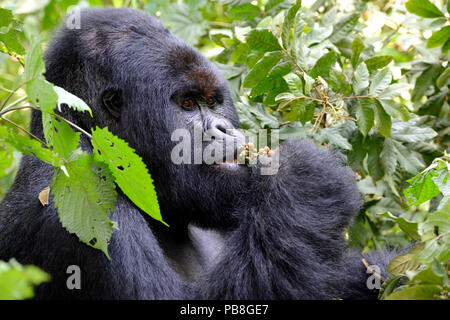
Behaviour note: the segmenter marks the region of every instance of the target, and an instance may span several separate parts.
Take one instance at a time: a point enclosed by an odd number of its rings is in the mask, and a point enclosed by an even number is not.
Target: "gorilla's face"
[[[125,137],[144,159],[155,181],[164,218],[171,225],[189,222],[193,220],[204,225],[224,224],[222,217],[212,217],[210,212],[226,213],[235,198],[235,190],[243,190],[238,185],[248,183],[249,171],[247,166],[236,162],[238,147],[246,141],[238,129],[240,125],[229,91],[228,84],[213,64],[197,51],[166,31],[162,31],[158,41],[163,37],[165,50],[161,52],[160,43],[141,35],[140,48],[134,47],[134,51],[139,52],[140,62],[138,66],[131,57],[121,67],[126,70],[126,84],[122,85],[122,97],[112,99],[124,104],[120,114],[121,127],[120,132],[126,132]]]

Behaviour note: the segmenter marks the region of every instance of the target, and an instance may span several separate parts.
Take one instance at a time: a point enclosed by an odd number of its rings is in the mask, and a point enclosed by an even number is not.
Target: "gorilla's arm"
[[[254,195],[255,199],[247,199],[244,203],[254,203],[249,206],[243,205],[234,212],[238,224],[237,228],[226,235],[221,258],[210,269],[203,288],[203,297],[217,299],[363,299],[376,298],[378,292],[369,290],[366,285],[368,274],[359,254],[347,252],[343,234],[343,230],[360,207],[361,201],[354,179],[354,174],[338,160],[336,155],[324,148],[318,148],[307,140],[284,142],[275,156],[279,155],[280,165],[278,174],[270,176],[262,176],[257,172],[252,173],[249,195]],[[390,258],[389,254],[380,254],[365,256],[368,264],[377,264],[384,270]]]

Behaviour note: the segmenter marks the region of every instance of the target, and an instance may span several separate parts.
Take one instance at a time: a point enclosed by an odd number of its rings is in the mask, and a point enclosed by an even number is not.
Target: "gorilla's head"
[[[228,130],[240,127],[239,122],[226,81],[211,62],[204,57],[196,50],[175,36],[157,19],[137,10],[123,9],[93,9],[81,11],[80,29],[62,28],[49,46],[45,56],[46,64],[46,79],[78,96],[88,103],[93,110],[94,118],[64,109],[64,115],[86,129],[96,126],[108,126],[113,133],[126,140],[144,160],[155,182],[164,219],[171,225],[181,225],[193,221],[205,226],[223,225],[227,210],[246,188],[249,172],[246,166],[233,163],[237,145],[242,138],[237,132]],[[185,160],[190,158],[191,164],[176,164],[171,157],[173,148],[180,143],[179,135],[171,136],[177,128],[179,133],[188,133],[188,138],[194,140],[194,135],[208,133],[212,141],[200,141],[200,156],[206,147],[226,141],[231,142],[232,148],[225,149],[223,154],[228,156],[228,162],[210,165],[195,158],[194,153],[199,151],[190,140],[187,146],[191,146],[188,157],[181,152]]]

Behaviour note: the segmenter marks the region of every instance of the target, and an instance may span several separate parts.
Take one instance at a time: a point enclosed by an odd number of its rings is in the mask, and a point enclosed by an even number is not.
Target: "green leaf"
[[[346,76],[343,72],[333,69],[332,69],[329,76],[328,81],[333,90],[333,91],[341,93],[345,95],[350,95],[352,92],[352,88]]]
[[[42,115],[42,119],[44,135],[48,144],[53,147],[53,151],[57,153],[62,158],[66,159],[71,151],[77,149],[80,139],[80,133],[73,130],[70,125],[63,121],[50,114],[43,112]]]
[[[378,100],[374,100],[375,121],[378,129],[381,134],[386,137],[389,137],[391,129],[392,124],[390,116],[388,115],[381,104]]]
[[[405,5],[407,10],[412,13],[422,17],[428,18],[432,18],[441,17],[445,15],[433,4],[428,0],[408,0]]]
[[[392,76],[390,71],[387,67],[378,72],[372,81],[369,90],[369,94],[373,96],[377,96],[378,95],[382,92],[388,87],[392,80]]]
[[[405,219],[401,217],[397,217],[390,213],[390,212],[386,212],[382,214],[379,215],[385,217],[392,220],[396,222],[400,228],[415,240],[419,241],[421,238],[418,232],[418,223],[413,222]]]
[[[58,167],[62,165],[62,160],[58,154],[47,148],[38,141],[29,137],[16,134],[9,133],[7,135],[1,134],[0,139],[1,140],[14,147],[18,151],[30,156],[35,156],[42,161],[52,165]]]
[[[295,17],[301,6],[301,0],[297,0],[295,4],[289,9],[282,26],[282,35],[281,35],[283,47],[288,50],[289,45],[290,31],[294,23],[295,19]]]
[[[377,57],[373,57],[364,61],[366,65],[369,70],[373,70],[380,69],[388,65],[393,59],[393,57],[391,56],[375,56]]]
[[[4,50],[0,44],[0,50],[1,52],[12,53],[10,52],[15,53],[19,55],[23,55],[25,52],[25,50],[21,43],[18,41],[20,36],[21,36],[22,32],[16,29],[12,28],[5,33],[0,32],[0,41],[3,43],[6,48],[6,50]]]
[[[410,125],[409,123],[400,125],[397,122],[393,127],[392,133],[391,137],[396,140],[411,143],[415,143],[432,139],[438,135],[433,129],[429,128],[424,128]]]
[[[408,109],[403,105],[399,103],[392,100],[384,99],[380,99],[382,100],[376,100],[380,102],[383,108],[391,117],[399,119],[403,121],[407,121],[410,120],[410,115]]]
[[[384,282],[381,287],[378,297],[379,300],[383,300],[394,291],[398,283],[403,277],[402,275],[390,275]]]
[[[386,138],[383,145],[383,149],[380,155],[382,167],[385,174],[385,176],[391,176],[395,171],[397,164],[397,160],[396,151],[394,147],[390,138]]]
[[[364,62],[360,64],[359,64],[355,70],[354,72],[353,79],[353,89],[355,94],[358,95],[362,93],[369,85],[369,72]]]
[[[356,105],[356,112],[357,124],[360,131],[364,136],[368,136],[367,135],[374,124],[374,112],[372,108],[372,104],[366,99],[359,101]]]
[[[309,74],[312,78],[316,79],[319,75],[320,76],[326,80],[328,79],[328,76],[332,67],[336,63],[338,58],[337,54],[333,51],[329,51],[329,52],[317,60],[316,64],[314,66],[311,70]]]
[[[0,9],[0,28],[9,26],[14,19],[13,16],[12,11],[7,9],[1,8]]]
[[[387,272],[391,274],[405,274],[409,270],[416,270],[422,265],[412,258],[425,247],[424,243],[420,243],[413,248],[410,253],[402,254],[397,256],[391,260],[387,269]]]
[[[351,63],[354,68],[358,63],[361,52],[364,50],[364,44],[360,37],[358,36],[356,36],[353,41],[352,44],[352,50]]]
[[[432,35],[428,40],[427,44],[427,48],[433,48],[438,47],[445,44],[450,38],[450,26],[444,26],[444,27],[437,31],[432,34]]]
[[[428,172],[422,173],[406,181],[411,184],[408,188],[404,190],[404,194],[407,200],[410,205],[419,205],[433,198],[439,194],[439,189],[433,181],[432,178],[434,173],[429,171]]]
[[[283,77],[287,84],[291,93],[298,97],[303,95],[303,85],[302,81],[297,74],[293,73],[289,73]]]
[[[391,140],[394,148],[396,149],[397,159],[401,167],[407,171],[412,174],[417,174],[425,166],[421,155],[420,154],[409,149],[396,140]]]
[[[25,60],[24,81],[27,82],[37,78],[39,76],[45,71],[45,65],[42,59],[42,55],[41,40],[39,37],[35,37],[32,42],[25,56]]]
[[[64,104],[77,111],[81,112],[88,111],[92,118],[92,112],[88,105],[82,100],[76,96],[72,94],[60,87],[56,86],[52,87],[56,93],[58,97],[58,110],[61,111],[61,106]]]
[[[275,37],[269,30],[263,29],[253,29],[248,35],[246,40],[248,45],[250,49],[259,51],[264,52],[277,51],[282,49],[280,45]]]
[[[172,3],[162,10],[161,15],[161,20],[172,29],[173,32],[180,38],[192,45],[197,45],[200,39],[206,32],[208,28],[208,23],[203,19],[201,11],[194,8],[189,8],[186,3],[176,2],[177,3]]]
[[[105,164],[94,160],[94,155],[79,151],[71,154],[68,161],[65,164],[65,170],[59,169],[55,169],[55,173],[51,185],[51,192],[54,197],[54,205],[58,210],[58,214],[63,227],[67,229],[70,233],[75,233],[81,241],[95,248],[102,250],[109,258],[108,251],[108,244],[112,235],[113,229],[113,224],[108,218],[109,213],[114,211],[117,194],[115,188],[114,180]]]
[[[418,101],[422,97],[437,78],[443,71],[443,67],[439,64],[433,64],[422,73],[417,79],[412,94],[411,98],[413,102]]]
[[[409,287],[403,290],[395,292],[387,296],[385,300],[433,300],[438,297],[441,290],[440,286],[432,285],[414,285],[416,286]]]
[[[110,133],[107,128],[101,129],[97,127],[92,133],[93,137],[91,141],[94,148],[94,153],[97,160],[105,162],[111,171],[117,184],[128,197],[132,201],[141,209],[155,219],[167,225],[162,219],[156,192],[153,183],[153,181],[143,161],[126,142]]]
[[[450,67],[447,67],[444,72],[440,75],[436,81],[436,83],[439,88],[443,88],[445,86],[449,84],[450,80]]]
[[[381,162],[381,157],[380,155],[382,151],[383,146],[382,139],[379,135],[376,136],[369,140],[368,153],[367,163],[368,169],[370,176],[376,180],[381,180],[384,175],[383,166]]]
[[[250,20],[260,15],[261,14],[260,9],[256,6],[250,3],[246,3],[240,6],[232,7],[227,13],[228,16],[233,19],[242,20]]]
[[[50,281],[50,275],[46,273],[37,267],[32,265],[23,266],[13,259],[8,263],[0,260],[0,300],[20,300],[32,298],[34,297],[34,291],[33,287],[41,284],[42,283]]]
[[[39,77],[34,80],[30,82],[25,86],[25,90],[27,94],[29,100],[35,107],[39,107],[43,112],[53,112],[58,102],[58,96],[54,90],[53,85],[40,77]]]
[[[330,41],[336,44],[337,43],[348,36],[354,29],[357,23],[359,18],[358,14],[354,13],[344,18],[334,25],[333,29],[333,33],[329,36]]]
[[[270,70],[279,62],[283,55],[281,51],[275,51],[267,54],[260,59],[254,66],[247,75],[242,85],[247,88],[251,88],[257,85],[260,81],[264,79]]]

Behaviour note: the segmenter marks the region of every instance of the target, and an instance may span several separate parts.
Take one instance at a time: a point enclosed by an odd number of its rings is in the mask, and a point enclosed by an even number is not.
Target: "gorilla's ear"
[[[122,94],[120,89],[109,88],[104,91],[103,92],[101,96],[101,103],[104,109],[105,108],[114,118],[118,119],[120,118],[122,103],[123,102],[122,98]]]

